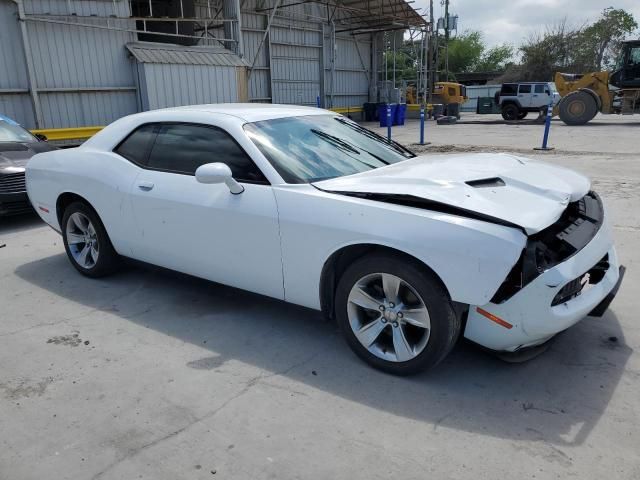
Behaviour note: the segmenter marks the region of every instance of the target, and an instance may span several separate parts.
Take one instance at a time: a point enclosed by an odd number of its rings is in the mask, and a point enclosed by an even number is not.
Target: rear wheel
[[[521,112],[517,115],[517,119],[520,120],[521,120],[527,117],[528,112],[524,111],[526,112]]]
[[[111,273],[118,267],[119,257],[113,248],[106,231],[100,219],[94,210],[83,202],[74,202],[65,209],[62,220],[62,232],[65,249],[69,259],[75,268],[84,275],[96,278]]]
[[[510,103],[502,106],[502,116],[504,120],[510,121],[514,121],[518,119],[518,116],[521,112],[517,105],[513,104],[514,103]]]
[[[598,109],[597,103],[592,95],[584,91],[575,91],[562,98],[559,104],[559,115],[562,121],[568,125],[583,125],[593,119],[597,113]]]
[[[336,316],[340,327],[349,345],[358,356],[374,367],[393,374],[410,375],[437,365],[449,352],[457,339],[460,329],[460,321],[453,309],[449,296],[437,278],[424,268],[400,256],[376,254],[358,259],[345,272],[339,282],[336,294]]]

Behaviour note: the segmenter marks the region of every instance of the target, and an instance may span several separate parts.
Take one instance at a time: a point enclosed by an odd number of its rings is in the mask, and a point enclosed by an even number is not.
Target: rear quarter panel
[[[129,217],[123,214],[129,207],[128,193],[139,171],[138,167],[115,154],[86,148],[76,148],[54,151],[36,155],[28,162],[26,170],[27,191],[30,199],[42,219],[58,231],[62,231],[57,218],[63,214],[56,211],[57,200],[63,193],[73,193],[82,197],[96,210],[107,230],[116,251],[124,255],[129,254],[129,249],[127,231],[130,227],[125,220]]]

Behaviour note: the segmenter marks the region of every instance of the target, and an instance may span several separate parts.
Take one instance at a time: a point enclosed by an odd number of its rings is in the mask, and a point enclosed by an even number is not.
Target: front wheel
[[[520,110],[517,105],[512,103],[508,103],[510,104],[503,105],[501,111],[502,109],[502,116],[504,120],[509,121],[513,121],[517,120],[520,113]]]
[[[101,277],[113,272],[118,267],[119,257],[112,245],[103,224],[95,211],[84,202],[74,202],[65,209],[62,220],[62,231],[65,250],[73,266],[82,274],[94,278]]]
[[[559,114],[560,118],[565,124],[573,126],[586,124],[595,117],[598,112],[598,106],[594,97],[590,94],[584,91],[574,91],[562,98],[558,106]]]
[[[449,352],[457,340],[460,329],[460,320],[454,311],[448,294],[437,278],[426,268],[401,256],[377,254],[358,259],[345,272],[339,282],[336,294],[336,316],[340,327],[349,345],[358,356],[374,367],[387,372],[400,375],[410,375],[437,365]]]

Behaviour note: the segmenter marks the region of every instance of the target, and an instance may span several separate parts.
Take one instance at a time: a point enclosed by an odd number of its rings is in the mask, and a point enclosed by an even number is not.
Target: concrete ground
[[[525,364],[507,364],[463,341],[437,370],[412,378],[397,378],[369,369],[349,351],[333,324],[325,323],[318,313],[197,279],[141,266],[130,266],[121,273],[99,281],[82,278],[67,262],[60,237],[33,217],[0,220],[0,289],[0,480],[43,479],[355,479],[488,479],[523,478],[640,479],[640,331],[638,324],[640,269],[640,168],[638,160],[640,122],[632,118],[602,117],[589,126],[572,128],[554,121],[549,143],[559,150],[535,156],[588,173],[609,206],[620,258],[628,268],[626,279],[610,310],[601,318],[588,318],[558,337],[545,354]],[[512,150],[531,154],[543,135],[540,125],[504,125],[489,116],[464,115],[465,124],[442,126],[427,125],[428,151]],[[417,140],[417,122],[394,129],[394,137],[409,144]]]

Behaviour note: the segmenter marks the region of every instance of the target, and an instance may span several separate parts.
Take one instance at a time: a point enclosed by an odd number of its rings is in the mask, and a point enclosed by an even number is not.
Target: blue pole
[[[321,108],[320,95],[317,95],[316,101],[317,105],[317,108]]]
[[[420,144],[424,146],[424,137],[425,117],[425,109],[424,104],[421,104],[420,109]]]
[[[391,123],[392,125],[391,118],[391,105],[387,104],[386,116],[387,124],[387,135],[388,141],[391,141]]]
[[[548,143],[548,139],[553,111],[553,103],[551,102],[548,106],[546,118],[545,123],[545,127],[542,146],[539,150],[549,150]]]

